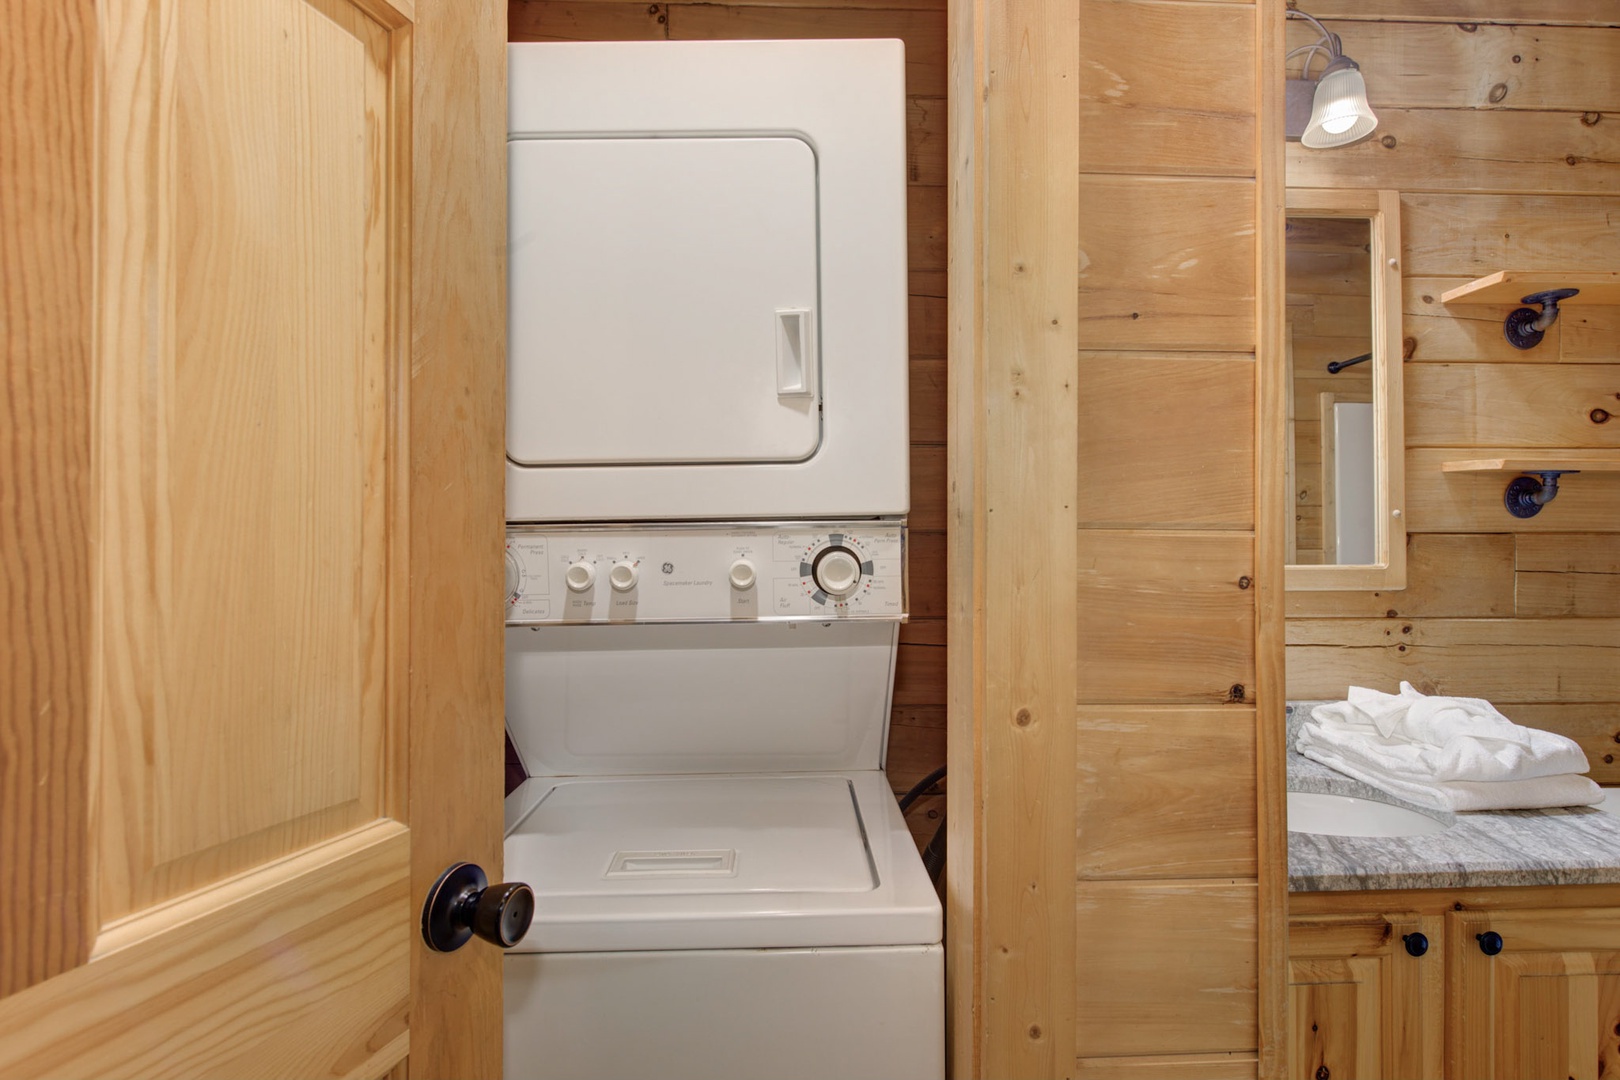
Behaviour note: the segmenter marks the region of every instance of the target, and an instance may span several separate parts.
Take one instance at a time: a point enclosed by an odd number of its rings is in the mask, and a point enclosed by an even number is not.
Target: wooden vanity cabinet
[[[1401,913],[1397,914],[1327,914],[1291,918],[1289,933],[1289,1074],[1301,1080],[1439,1080],[1441,1074],[1445,927],[1441,917]]]
[[[1290,909],[1289,1076],[1304,1080],[1615,1080],[1620,1077],[1620,885],[1293,894]],[[1429,948],[1420,956],[1409,955],[1406,938],[1415,932],[1425,935]]]
[[[1447,914],[1448,987],[1447,1052],[1450,1076],[1497,1080],[1550,1077],[1586,1080],[1620,1076],[1620,908],[1575,908],[1502,911],[1464,911]],[[1498,946],[1487,934],[1499,935],[1500,951],[1490,956],[1480,945]]]

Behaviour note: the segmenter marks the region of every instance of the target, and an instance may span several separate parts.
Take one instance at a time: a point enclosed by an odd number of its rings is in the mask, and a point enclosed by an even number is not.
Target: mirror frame
[[[1285,195],[1285,216],[1366,219],[1370,224],[1372,352],[1375,468],[1379,517],[1376,533],[1376,561],[1371,564],[1286,565],[1285,588],[1290,591],[1392,591],[1406,588],[1406,523],[1404,507],[1404,440],[1401,319],[1401,244],[1399,192],[1389,190],[1289,188]],[[1278,255],[1286,261],[1286,249]]]

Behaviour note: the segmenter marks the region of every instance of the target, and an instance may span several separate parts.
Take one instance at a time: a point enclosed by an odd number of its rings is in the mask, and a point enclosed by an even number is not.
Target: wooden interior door
[[[453,954],[427,953],[418,930],[421,897],[446,863],[467,858],[500,873],[502,430],[504,382],[504,4],[490,0],[59,0],[6,5],[0,53],[9,99],[0,124],[0,330],[7,356],[0,391],[0,1050],[0,1076],[268,1076],[497,1075],[500,1064],[500,955],[482,942]]]

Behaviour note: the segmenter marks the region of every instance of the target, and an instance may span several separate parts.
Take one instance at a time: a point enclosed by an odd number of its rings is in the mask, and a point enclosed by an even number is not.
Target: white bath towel
[[[1393,695],[1359,687],[1350,688],[1348,700],[1316,707],[1301,731],[1302,744],[1308,730],[1311,743],[1360,764],[1414,782],[1502,782],[1587,772],[1590,764],[1578,744],[1564,736],[1515,724],[1483,699],[1423,695],[1403,681],[1400,694]]]
[[[1307,743],[1302,733],[1299,752],[1310,758],[1416,805],[1452,812],[1541,808],[1594,805],[1603,801],[1603,791],[1588,777],[1571,773],[1520,780],[1485,782],[1455,781],[1416,781],[1368,768],[1326,748]]]

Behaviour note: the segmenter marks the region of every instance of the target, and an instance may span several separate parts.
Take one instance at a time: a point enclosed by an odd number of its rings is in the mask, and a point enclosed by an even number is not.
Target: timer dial
[[[832,545],[818,554],[813,565],[812,574],[816,585],[829,595],[842,597],[852,592],[860,581],[861,565],[859,557],[847,547]]]

